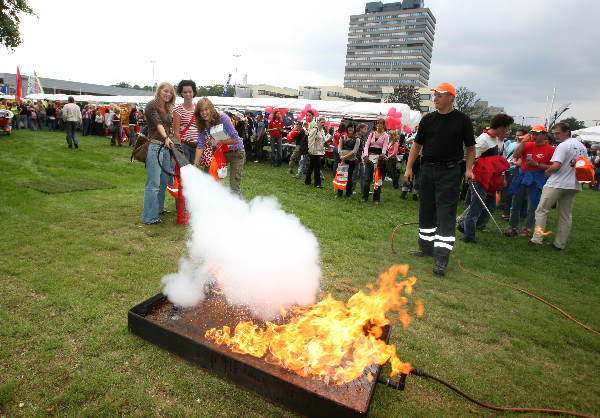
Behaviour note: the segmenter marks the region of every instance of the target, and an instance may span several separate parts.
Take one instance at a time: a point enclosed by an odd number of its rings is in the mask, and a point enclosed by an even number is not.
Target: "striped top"
[[[172,112],[177,113],[180,117],[180,133],[179,131],[181,141],[189,144],[196,145],[198,136],[198,129],[196,122],[192,123],[183,136],[181,134],[188,125],[192,119],[195,110],[188,111],[181,105],[177,105]]]

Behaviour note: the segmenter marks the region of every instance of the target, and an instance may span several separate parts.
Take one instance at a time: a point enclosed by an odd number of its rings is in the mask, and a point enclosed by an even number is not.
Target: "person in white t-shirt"
[[[550,161],[552,165],[545,171],[549,177],[543,188],[539,204],[535,214],[536,225],[534,234],[530,243],[536,245],[542,244],[544,230],[546,226],[547,216],[554,204],[558,203],[558,224],[553,247],[558,250],[564,250],[572,224],[572,208],[575,194],[583,189],[577,179],[574,165],[576,159],[582,156],[587,156],[587,151],[584,145],[576,139],[571,137],[570,127],[565,123],[561,122],[554,125],[553,132],[554,137],[559,143]]]

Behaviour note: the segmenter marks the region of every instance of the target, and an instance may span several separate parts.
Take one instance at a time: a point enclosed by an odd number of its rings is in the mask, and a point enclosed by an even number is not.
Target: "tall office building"
[[[364,14],[350,16],[344,83],[344,87],[355,89],[368,94],[384,97],[393,91],[393,87],[401,83],[412,83],[416,88],[427,86],[433,45],[436,20],[429,9],[424,7],[424,0],[404,0],[406,1],[384,4],[380,2],[368,2]]]

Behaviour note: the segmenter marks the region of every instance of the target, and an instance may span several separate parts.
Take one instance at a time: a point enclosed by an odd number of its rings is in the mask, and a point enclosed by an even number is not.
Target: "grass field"
[[[80,150],[67,149],[64,134],[19,131],[0,139],[3,150],[0,156],[0,416],[83,415],[242,416],[246,417],[294,415],[186,362],[127,332],[127,310],[160,291],[162,275],[176,271],[179,257],[185,253],[186,229],[175,224],[175,214],[165,215],[163,225],[147,226],[140,223],[145,175],[143,164],[129,162],[130,148],[108,147],[108,140],[97,137],[80,138]],[[470,270],[526,289],[561,307],[582,322],[600,331],[599,214],[600,194],[586,190],[577,196],[574,209],[574,223],[567,249],[559,253],[547,245],[531,248],[524,238],[502,238],[490,223],[490,232],[478,234],[478,245],[467,245],[458,240],[445,278],[433,276],[430,259],[414,259],[402,252],[416,247],[416,226],[402,227],[395,236],[396,255],[390,249],[390,234],[397,223],[417,220],[418,202],[404,201],[386,182],[380,207],[359,203],[359,198],[335,200],[329,173],[323,190],[307,187],[288,175],[285,167],[273,169],[266,164],[247,164],[241,186],[246,200],[258,195],[276,195],[285,210],[296,215],[317,236],[321,249],[323,291],[345,300],[352,294],[338,282],[343,279],[360,288],[395,263],[407,263],[418,280],[412,297],[424,300],[425,314],[404,331],[400,325],[393,326],[391,340],[397,347],[400,358],[430,373],[446,379],[477,398],[495,405],[565,409],[600,415],[600,337],[574,324],[542,303],[513,290],[463,273],[456,264],[458,259]],[[479,408],[432,381],[410,376],[404,393],[378,386],[371,405],[370,417],[495,415],[492,411]],[[26,187],[25,183],[61,183],[73,178],[99,180],[117,188],[48,194]],[[555,213],[551,215],[547,229],[555,229]],[[264,249],[270,254],[286,249]],[[169,197],[166,206],[173,209],[173,200]],[[381,373],[389,375],[389,365]]]

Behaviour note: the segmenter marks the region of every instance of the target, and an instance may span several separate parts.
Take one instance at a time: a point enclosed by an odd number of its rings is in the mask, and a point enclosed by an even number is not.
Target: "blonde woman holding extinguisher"
[[[195,155],[198,136],[198,128],[195,119],[193,99],[196,95],[197,89],[195,82],[191,80],[182,80],[177,87],[177,93],[184,99],[184,103],[176,106],[173,111],[173,129],[174,135],[178,142],[181,142],[184,154],[188,160],[193,163]]]

